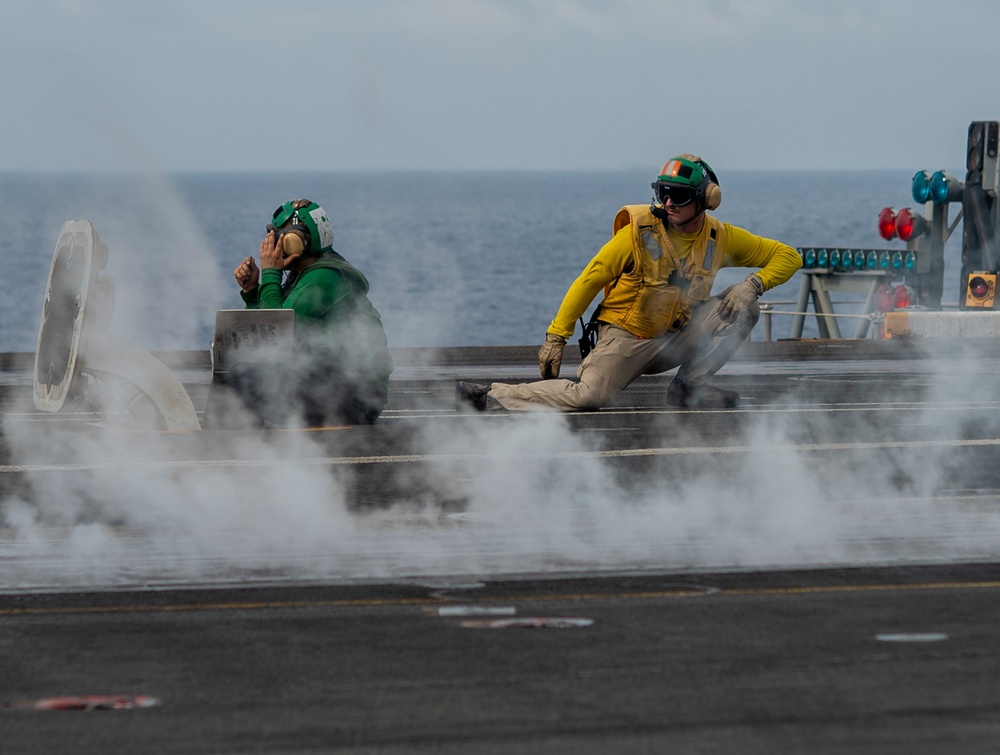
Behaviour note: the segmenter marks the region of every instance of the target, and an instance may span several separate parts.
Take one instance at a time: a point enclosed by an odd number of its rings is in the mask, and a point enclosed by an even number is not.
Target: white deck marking
[[[121,462],[41,464],[16,464],[0,465],[0,474],[11,473],[69,471],[144,467],[153,468],[201,468],[283,466],[329,466],[408,463],[498,458],[496,453],[484,454],[411,454],[264,459],[127,460]],[[503,458],[617,458],[709,454],[738,454],[760,451],[822,452],[895,448],[900,449],[981,447],[1000,446],[1000,438],[972,439],[814,443],[759,445],[652,447],[614,450],[511,454],[502,454]]]

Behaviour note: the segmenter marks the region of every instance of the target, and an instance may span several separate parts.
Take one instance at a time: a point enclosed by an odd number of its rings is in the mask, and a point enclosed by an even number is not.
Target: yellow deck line
[[[911,592],[951,590],[1000,590],[1000,581],[951,581],[904,584],[858,584],[749,588],[721,588],[693,585],[688,589],[630,592],[602,592],[525,595],[493,595],[480,600],[464,594],[460,599],[444,597],[332,599],[277,601],[239,601],[172,604],[159,605],[141,604],[132,606],[120,605],[0,608],[0,617],[88,614],[111,614],[208,611],[245,611],[306,608],[385,607],[461,604],[511,604],[553,602],[587,602],[607,600],[629,600],[636,601],[687,598],[778,596],[789,596],[906,591]]]

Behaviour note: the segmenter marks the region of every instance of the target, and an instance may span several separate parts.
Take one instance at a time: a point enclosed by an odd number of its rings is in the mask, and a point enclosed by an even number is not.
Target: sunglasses
[[[678,207],[684,206],[692,202],[696,196],[696,190],[690,187],[658,183],[652,184],[655,190],[657,199],[661,204],[665,204],[669,198],[673,206]]]

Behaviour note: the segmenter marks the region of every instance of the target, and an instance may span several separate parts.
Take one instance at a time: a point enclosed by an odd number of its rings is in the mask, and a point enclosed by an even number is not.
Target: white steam
[[[650,440],[664,450],[641,463],[604,452],[595,437],[572,429],[572,419],[558,414],[452,416],[430,402],[436,418],[407,420],[421,427],[393,464],[372,459],[353,463],[340,453],[338,438],[301,432],[166,434],[80,429],[57,423],[7,422],[4,431],[12,452],[8,477],[24,477],[27,487],[9,491],[0,506],[7,589],[165,586],[190,580],[231,584],[301,579],[332,580],[398,579],[440,575],[489,575],[586,570],[684,570],[851,564],[986,557],[1000,548],[1000,519],[976,493],[955,489],[946,471],[961,451],[953,446],[810,449],[807,443],[838,437],[833,420],[804,437],[800,417],[769,412],[733,415],[728,451],[699,449],[703,441],[683,435],[669,413]],[[93,222],[110,247],[119,298],[112,333],[147,350],[188,342],[232,295],[232,282],[218,273],[195,222],[169,186],[153,181],[136,206]],[[926,413],[885,413],[881,418],[889,441],[899,437],[898,418],[939,425],[945,417],[957,438],[971,426],[996,434],[997,422],[969,397],[995,395],[994,368],[970,357],[921,362],[932,395],[923,397]],[[366,484],[377,498],[395,490],[391,507],[374,510],[358,497]],[[422,301],[395,303],[396,308],[420,313]],[[392,435],[394,418],[382,418],[380,431]],[[437,281],[459,288],[459,272]],[[414,316],[408,328],[429,327],[427,319]],[[434,322],[449,322],[450,313],[435,310]]]
[[[206,455],[195,436],[102,432],[41,434],[27,425],[12,439],[20,457],[72,458],[84,466],[60,472],[49,467],[32,476],[32,504],[15,497],[3,503],[14,585],[167,586],[186,580],[234,584],[292,579],[355,580],[570,572],[583,569],[615,571],[798,567],[983,558],[1000,546],[1000,517],[990,510],[970,511],[969,496],[942,488],[948,482],[938,474],[954,447],[849,449],[833,454],[807,447],[798,427],[763,413],[743,416],[726,452],[703,452],[665,416],[659,440],[665,451],[636,473],[559,414],[466,415],[424,424],[407,451],[415,458],[372,468],[335,456],[310,433],[219,434]],[[405,491],[388,510],[357,510],[358,479],[368,473]],[[961,424],[976,418],[975,409],[949,411]],[[955,405],[955,374],[949,370],[946,389]]]
[[[232,278],[224,278],[215,262],[216,254],[174,185],[156,174],[144,174],[135,178],[140,184],[127,202],[101,212],[99,217],[89,218],[109,248],[110,256],[107,274],[115,278],[116,300],[112,334],[148,350],[189,348],[205,330],[206,323],[214,323],[214,311],[232,305],[235,299]],[[237,265],[241,258],[233,260],[233,268]]]

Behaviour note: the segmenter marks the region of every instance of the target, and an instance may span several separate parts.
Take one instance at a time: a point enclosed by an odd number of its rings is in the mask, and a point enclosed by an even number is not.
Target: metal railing
[[[865,319],[874,324],[883,321],[886,313],[875,311],[865,314],[811,312],[775,310],[774,305],[796,305],[797,301],[789,300],[775,300],[777,301],[760,302],[760,307],[764,331],[764,339],[767,343],[773,340],[773,324],[772,319],[774,315],[795,316],[805,316],[831,318]],[[860,300],[837,301],[838,304],[864,306],[867,302]],[[959,309],[959,304],[955,302],[942,302],[942,310]]]
[[[775,310],[774,305],[797,305],[798,301],[790,300],[777,300],[779,301],[760,302],[760,307],[764,330],[764,339],[767,343],[773,340],[773,315],[796,316],[814,316],[820,318],[845,318],[858,320],[862,319],[874,323],[884,319],[884,314],[879,312],[872,312],[865,314],[822,312],[792,311]],[[864,306],[866,302],[862,300],[852,300],[836,302],[839,304]]]

